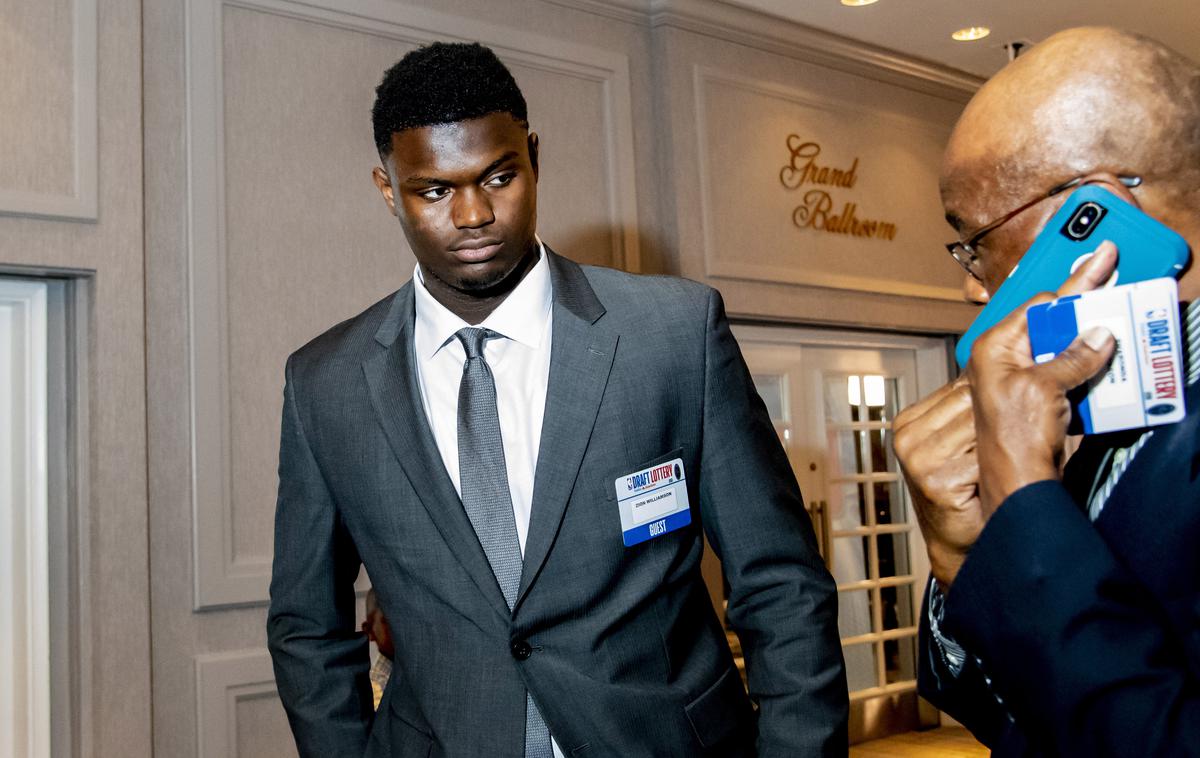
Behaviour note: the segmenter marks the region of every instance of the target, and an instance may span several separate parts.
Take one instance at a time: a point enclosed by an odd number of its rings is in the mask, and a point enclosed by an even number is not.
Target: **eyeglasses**
[[[946,244],[947,249],[953,258],[976,280],[982,281],[980,269],[980,257],[975,247],[982,238],[1026,210],[1047,199],[1084,183],[1085,176],[1077,176],[1052,188],[1044,193],[979,228],[961,240]],[[1142,177],[1130,175],[1119,175],[1118,179],[1122,185],[1131,188],[1139,186],[1142,182]]]

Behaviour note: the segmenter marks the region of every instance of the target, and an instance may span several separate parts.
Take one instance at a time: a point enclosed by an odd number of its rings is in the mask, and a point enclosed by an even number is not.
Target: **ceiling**
[[[1140,32],[1163,42],[1200,62],[1200,4],[1195,0],[1019,0],[879,0],[875,4],[858,7],[843,6],[839,0],[725,0],[731,4],[738,5],[988,78],[1009,60],[1003,44],[1014,40],[1036,42],[1063,28],[1084,25],[1109,25]],[[949,37],[954,30],[971,26],[988,26],[991,30],[989,37],[973,42],[956,42]]]

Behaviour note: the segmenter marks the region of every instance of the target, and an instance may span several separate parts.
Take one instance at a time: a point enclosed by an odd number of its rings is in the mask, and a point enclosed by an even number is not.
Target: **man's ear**
[[[374,183],[384,199],[390,213],[393,215],[397,214],[393,189],[388,171],[383,167],[375,167],[372,172],[372,178]]]
[[[535,179],[539,177],[539,165],[538,156],[539,140],[538,135],[534,132],[530,132],[528,136],[528,150],[531,164]]]

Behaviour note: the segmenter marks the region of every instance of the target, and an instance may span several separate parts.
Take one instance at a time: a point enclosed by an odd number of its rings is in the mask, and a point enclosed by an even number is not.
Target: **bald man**
[[[922,631],[921,693],[966,725],[998,755],[1166,756],[1200,754],[1200,382],[1200,273],[1191,265],[1180,280],[1180,296],[1187,304],[1188,417],[1177,425],[1087,437],[1066,465],[1067,391],[1103,370],[1114,347],[1103,329],[1083,335],[1058,360],[1034,366],[1022,309],[979,339],[966,374],[898,416],[894,443],[912,492],[933,569]],[[1065,31],[1042,42],[983,86],[964,111],[947,148],[940,184],[947,218],[960,235],[954,254],[967,271],[963,293],[973,302],[986,303],[1070,192],[1063,185],[1099,184],[1180,232],[1195,250],[1200,243],[1200,67],[1152,40],[1108,29],[1088,28]],[[1120,252],[1106,242],[1057,294],[1091,290],[1106,281]]]

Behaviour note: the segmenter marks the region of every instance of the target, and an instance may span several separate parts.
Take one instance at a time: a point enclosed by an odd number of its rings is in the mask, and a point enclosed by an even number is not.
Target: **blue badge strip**
[[[1034,306],[1026,312],[1032,352],[1037,362],[1041,362],[1040,357],[1051,354],[1056,356],[1068,347],[1080,332],[1076,315],[1076,306],[1080,295],[1070,295],[1040,306]],[[1070,395],[1073,414],[1068,427],[1068,434],[1091,433],[1093,428],[1089,405],[1082,401],[1086,393],[1086,386]]]
[[[690,509],[685,509],[662,518],[623,532],[623,541],[626,548],[691,524],[691,516]]]

